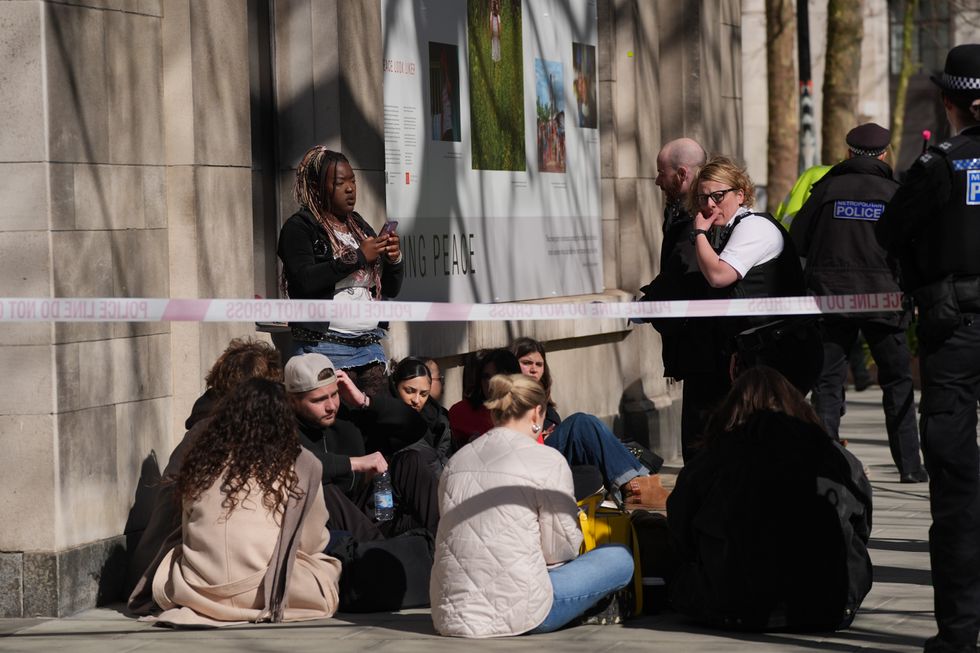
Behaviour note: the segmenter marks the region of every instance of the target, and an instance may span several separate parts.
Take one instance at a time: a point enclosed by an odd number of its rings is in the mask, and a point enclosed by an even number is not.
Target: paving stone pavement
[[[411,610],[393,614],[341,615],[333,619],[282,625],[256,625],[215,630],[172,631],[133,621],[112,607],[89,610],[69,618],[0,620],[0,651],[93,653],[122,652],[259,651],[320,652],[376,651],[438,653],[464,648],[483,651],[525,651],[560,650],[568,653],[614,651],[757,651],[902,652],[921,651],[923,640],[935,632],[926,531],[930,522],[926,484],[902,485],[889,457],[879,390],[871,389],[861,393],[849,392],[848,413],[842,422],[842,437],[849,439],[849,448],[868,466],[875,493],[874,528],[870,545],[876,581],[849,631],[818,635],[721,633],[696,627],[674,613],[642,617],[617,626],[581,626],[549,634],[493,640],[457,640],[435,636],[427,610]]]

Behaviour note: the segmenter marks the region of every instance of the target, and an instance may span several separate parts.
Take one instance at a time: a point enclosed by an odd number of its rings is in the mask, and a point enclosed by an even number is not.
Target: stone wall
[[[0,44],[4,102],[0,138],[0,253],[4,296],[97,297],[252,296],[247,35],[241,3],[232,1],[79,0],[75,2],[0,2]],[[90,324],[5,324],[0,331],[0,368],[7,372],[0,384],[0,473],[4,490],[0,495],[0,588],[0,616],[67,614],[118,596],[126,531],[139,527],[139,516],[131,511],[140,478],[158,472],[180,434],[183,417],[201,390],[203,372],[232,335],[252,332],[252,325]]]
[[[294,166],[310,143],[325,143],[348,154],[360,180],[358,209],[377,227],[385,219],[380,4],[377,0],[16,0],[0,3],[0,125],[0,295],[12,297],[243,297],[276,295],[274,244],[279,225],[294,209],[290,193]],[[254,335],[253,324],[24,324],[0,324],[0,447],[0,524],[0,616],[63,615],[118,598],[127,540],[142,527],[141,488],[156,479],[178,437],[208,367],[234,335]],[[624,301],[657,273],[662,209],[654,159],[662,141],[692,135],[713,150],[741,153],[740,20],[738,0],[678,3],[671,0],[598,0],[605,293],[561,301]],[[447,402],[459,398],[462,355],[527,334],[546,342],[556,381],[555,396],[561,412],[590,411],[671,459],[679,454],[679,389],[662,378],[659,338],[650,327],[631,328],[621,319],[596,322],[394,325],[389,342],[391,355],[424,354],[440,357],[448,372]]]

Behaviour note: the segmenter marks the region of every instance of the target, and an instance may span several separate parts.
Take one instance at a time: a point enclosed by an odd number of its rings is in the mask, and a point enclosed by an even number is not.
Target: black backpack
[[[331,542],[328,553],[341,561],[342,571],[340,582],[339,611],[356,613],[397,611],[406,608],[425,607],[429,606],[429,582],[433,563],[434,543],[432,536],[426,529],[418,528],[388,539],[359,542],[347,534]]]

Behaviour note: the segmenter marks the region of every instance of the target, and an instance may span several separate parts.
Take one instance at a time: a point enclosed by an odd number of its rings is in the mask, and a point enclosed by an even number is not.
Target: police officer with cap
[[[808,291],[816,295],[832,295],[899,292],[896,266],[876,240],[873,227],[898,188],[891,167],[883,161],[890,139],[890,131],[874,123],[866,123],[852,129],[846,136],[848,158],[834,166],[814,185],[811,194],[792,222],[790,233],[800,256],[806,258],[805,277]],[[848,366],[847,357],[863,332],[877,366],[890,449],[902,483],[917,483],[929,480],[920,458],[910,354],[905,331],[909,321],[907,310],[879,313],[825,316],[823,340],[824,359],[822,372],[812,391],[812,403],[828,431],[837,438],[844,405],[844,387]]]
[[[954,47],[947,55],[944,72],[931,78],[938,85],[953,136],[920,156],[876,225],[877,236],[888,251],[901,259],[904,289],[914,295],[919,313],[919,346],[922,383],[920,428],[927,469],[931,477],[930,497],[933,522],[929,537],[938,635],[926,641],[925,652],[976,651],[980,614],[980,456],[977,443],[977,403],[980,398],[980,43]]]

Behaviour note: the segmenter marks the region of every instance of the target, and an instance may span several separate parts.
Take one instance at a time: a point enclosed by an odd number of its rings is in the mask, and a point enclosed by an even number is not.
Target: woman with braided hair
[[[283,264],[283,288],[287,296],[294,299],[326,299],[349,302],[377,301],[397,296],[404,276],[398,235],[393,232],[378,236],[369,224],[354,209],[357,194],[355,175],[346,156],[322,146],[315,146],[306,153],[298,166],[294,194],[301,208],[286,221],[280,233],[277,253]],[[292,355],[315,352],[323,354],[349,374],[358,386],[373,395],[385,390],[384,373],[386,358],[380,342],[385,333],[385,325],[369,319],[353,318],[326,322],[290,324],[295,347]]]

